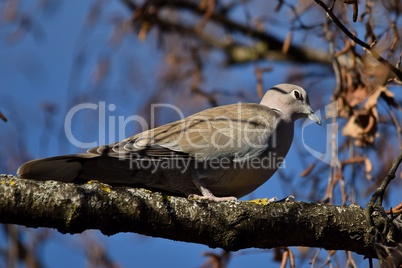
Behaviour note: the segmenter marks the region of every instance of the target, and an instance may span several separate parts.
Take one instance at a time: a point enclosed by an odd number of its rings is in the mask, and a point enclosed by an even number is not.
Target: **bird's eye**
[[[299,100],[303,100],[302,94],[297,90],[293,90],[293,94],[295,98],[295,99]]]

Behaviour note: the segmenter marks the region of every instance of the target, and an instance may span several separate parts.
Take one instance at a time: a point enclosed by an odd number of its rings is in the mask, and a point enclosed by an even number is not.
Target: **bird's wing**
[[[245,104],[235,104],[211,108],[198,113],[178,121],[174,122],[137,134],[122,141],[111,145],[92,148],[87,152],[94,154],[108,154],[116,157],[128,154],[137,154],[150,157],[192,157],[198,160],[205,160],[223,157],[229,157],[235,159],[239,159],[256,156],[269,147],[273,135],[280,118],[276,112],[263,105],[249,103]]]

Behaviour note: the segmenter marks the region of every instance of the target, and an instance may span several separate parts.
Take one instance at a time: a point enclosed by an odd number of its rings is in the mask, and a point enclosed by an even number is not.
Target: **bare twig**
[[[289,255],[289,252],[285,250],[282,255],[282,259],[281,263],[280,268],[285,268],[286,266]]]
[[[337,26],[340,29],[352,40],[363,48],[367,53],[371,55],[380,62],[389,68],[399,79],[400,80],[402,80],[402,72],[382,57],[379,55],[377,51],[373,49],[374,43],[370,45],[360,39],[354,34],[348,30],[336,16],[332,11],[323,1],[319,0],[315,0],[315,2],[325,10],[327,14],[330,18]]]
[[[354,260],[351,252],[349,251],[346,252],[347,254],[348,263],[349,267],[356,268],[357,268],[357,266]]]
[[[257,79],[257,93],[259,98],[262,98],[264,94],[263,87],[263,74],[264,72],[268,72],[272,71],[272,67],[268,66],[269,67],[255,67],[254,71]]]
[[[205,10],[205,13],[202,19],[199,23],[196,29],[198,30],[196,31],[200,31],[204,28],[210,17],[212,15],[215,8],[215,0],[209,0],[202,2],[201,5],[200,4],[201,8]]]
[[[378,199],[378,203],[381,207],[383,199],[383,196],[387,187],[391,180],[395,178],[396,169],[397,170],[402,161],[402,150],[397,157],[393,160],[392,166],[390,170],[387,174],[380,186],[372,196],[370,202],[374,204]]]
[[[283,247],[284,252],[283,252],[281,264],[280,266],[281,268],[285,268],[287,264],[288,259],[289,259],[290,265],[291,268],[294,268],[295,266],[294,255],[292,251],[287,247]]]
[[[389,21],[390,27],[391,27],[394,34],[394,36],[390,49],[389,48],[388,58],[390,58],[393,54],[395,50],[396,45],[398,44],[400,39],[399,36],[398,30],[396,26],[396,23],[394,22]]]
[[[5,122],[7,122],[7,119],[1,111],[0,113],[0,119]]]
[[[316,253],[314,255],[310,263],[311,263],[311,267],[314,267],[317,259],[318,259],[318,256],[321,251],[321,249],[318,249]]]
[[[392,120],[395,126],[398,138],[399,144],[400,149],[402,150],[402,129],[400,125],[399,121],[394,112],[391,108],[390,108],[389,112]]]
[[[390,181],[394,179],[396,171],[402,161],[402,150],[394,160],[390,170],[380,185],[372,196],[370,201],[367,203],[367,207],[365,213],[367,222],[371,229],[371,233],[375,236],[372,238],[372,242],[375,246],[377,257],[381,259],[384,254],[378,249],[383,245],[381,244],[386,244],[389,239],[386,236],[387,231],[391,229],[392,223],[390,222],[385,210],[382,206],[383,197],[386,189],[390,182]],[[376,225],[372,217],[374,211],[379,212],[382,216],[384,220]]]
[[[386,214],[391,214],[395,216],[396,215],[398,215],[402,213],[402,202],[395,207],[385,211]]]

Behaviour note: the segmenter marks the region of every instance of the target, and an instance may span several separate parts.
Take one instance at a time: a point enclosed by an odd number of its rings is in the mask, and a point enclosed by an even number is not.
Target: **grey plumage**
[[[67,182],[87,181],[95,179],[109,184],[139,186],[180,195],[193,195],[198,198],[216,200],[229,200],[241,197],[253,191],[273,175],[290,148],[293,139],[294,121],[300,118],[308,117],[319,124],[321,123],[310,107],[307,95],[303,88],[289,84],[280,84],[267,91],[260,104],[245,103],[222,106],[205,110],[183,119],[143,132],[111,145],[92,148],[86,154],[68,155],[30,161],[19,167],[18,174],[23,178],[39,180],[57,180]],[[265,165],[261,161],[266,161]]]

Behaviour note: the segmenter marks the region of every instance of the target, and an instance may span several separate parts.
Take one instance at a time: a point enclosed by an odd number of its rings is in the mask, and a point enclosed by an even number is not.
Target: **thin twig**
[[[196,28],[197,31],[202,31],[202,30],[205,26],[209,20],[214,11],[216,4],[214,0],[210,0],[201,4],[202,7],[205,11],[205,13],[203,17],[199,23]]]
[[[389,112],[392,120],[396,128],[397,136],[398,136],[399,146],[402,151],[402,130],[397,117],[396,116],[394,112],[390,106],[390,108]]]
[[[356,43],[363,47],[363,48],[370,49],[371,49],[371,46],[357,37],[357,36],[349,31],[336,16],[332,11],[325,3],[320,0],[315,0],[315,2],[319,5],[325,10],[327,14],[334,23],[351,39]]]
[[[7,119],[1,111],[0,113],[0,119],[5,122],[7,122]]]
[[[336,16],[332,11],[323,1],[319,0],[315,0],[315,2],[325,10],[327,14],[334,23],[352,40],[359,45],[363,47],[366,52],[371,55],[380,62],[389,68],[399,79],[400,80],[402,80],[402,73],[401,71],[379,55],[378,52],[373,49],[374,44],[370,45],[360,39],[354,34],[348,30]]]
[[[396,158],[395,158],[393,162],[390,170],[382,182],[380,186],[372,196],[370,202],[374,204],[378,199],[378,203],[381,207],[382,204],[383,196],[387,187],[391,180],[395,178],[396,169],[397,170],[402,161],[402,150]]]
[[[346,263],[350,266],[348,267],[357,268],[357,266],[353,258],[351,251],[346,251],[347,255],[348,263]]]
[[[310,263],[311,263],[311,268],[315,268],[314,267],[319,254],[321,251],[321,249],[318,249],[316,253],[314,255]]]
[[[282,260],[281,263],[280,268],[285,268],[287,263],[289,252],[285,250],[282,256]]]
[[[372,233],[374,236],[371,242],[374,244],[379,234],[381,240],[381,234],[388,234],[385,230],[389,228],[388,224],[388,218],[386,212],[382,206],[383,197],[386,189],[391,180],[395,178],[395,173],[402,161],[402,150],[394,160],[390,170],[380,185],[372,196],[370,201],[367,203],[367,207],[365,211],[365,216],[366,218]],[[381,226],[382,231],[379,231],[379,227],[377,227],[373,220],[372,214],[375,210],[380,213],[384,219],[387,219],[384,223],[381,223],[382,227]],[[377,257],[381,258],[380,252],[377,252],[377,248],[376,246]]]
[[[263,89],[263,73],[267,72],[271,72],[273,68],[271,66],[265,67],[260,67],[256,66],[254,70],[256,76],[257,82],[257,93],[259,98],[262,98],[264,94]]]
[[[394,216],[398,215],[402,213],[402,201],[401,203],[397,205],[397,206],[385,211],[386,214],[392,214]]]

